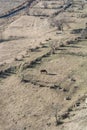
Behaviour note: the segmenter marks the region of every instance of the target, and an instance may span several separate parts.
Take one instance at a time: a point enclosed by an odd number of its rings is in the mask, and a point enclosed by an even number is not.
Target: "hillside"
[[[20,0],[12,2],[13,1],[7,1],[13,3],[6,7],[6,11],[2,5],[2,12],[0,15],[5,17],[0,18],[0,130],[78,130],[87,130],[87,122],[86,124],[87,116],[87,85],[86,87],[87,79],[87,17],[87,1],[82,2],[81,0],[68,1],[56,0],[37,0],[32,1],[30,0],[27,6],[25,6],[25,1]],[[0,4],[6,4],[4,0],[2,0]],[[22,9],[21,7],[26,7]],[[12,13],[16,10],[16,12]],[[9,14],[14,13],[11,15]]]
[[[0,15],[5,12],[13,8],[14,8],[19,5],[26,0],[0,0]]]

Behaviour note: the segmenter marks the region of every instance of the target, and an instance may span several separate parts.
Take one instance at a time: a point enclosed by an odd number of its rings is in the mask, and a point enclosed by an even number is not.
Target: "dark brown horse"
[[[46,69],[42,69],[41,71],[40,69],[40,73],[44,73],[47,74],[48,73]]]

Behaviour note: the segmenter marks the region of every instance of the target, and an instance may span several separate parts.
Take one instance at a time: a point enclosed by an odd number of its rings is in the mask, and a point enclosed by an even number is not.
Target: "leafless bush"
[[[55,54],[55,51],[59,49],[58,43],[55,41],[55,43],[51,43],[50,45],[51,49],[51,54]]]
[[[52,24],[56,27],[57,27],[58,30],[63,31],[63,23],[64,25],[63,21],[59,20],[56,20],[52,22],[55,22]]]
[[[59,46],[60,47],[65,47],[65,45],[62,41]]]
[[[33,14],[34,15],[39,16],[43,15],[42,14],[41,10],[37,10],[36,12],[34,9]]]
[[[55,124],[56,122],[56,126],[60,125],[64,122],[61,121],[61,117],[58,113],[60,106],[59,109],[56,105],[55,107],[55,122],[56,120]]]
[[[55,54],[55,47],[53,46],[51,46],[51,54]]]
[[[65,100],[71,100],[71,97],[68,96],[63,99]]]
[[[87,29],[87,23],[85,23],[85,29]]]
[[[64,26],[68,26],[66,27],[70,28],[69,23],[70,21],[63,17],[63,18],[58,20],[54,19],[51,19],[51,26],[56,27],[57,27],[57,30],[62,31],[64,30]]]
[[[87,39],[87,29],[83,29],[81,32],[81,39]]]
[[[83,14],[82,14],[78,17],[85,18],[87,17],[87,14],[85,13]]]
[[[3,40],[3,30],[0,30],[0,42],[4,41]]]
[[[66,8],[70,6],[73,7],[74,5],[74,0],[65,0],[67,1],[63,0],[65,1],[64,4],[64,8]]]
[[[85,23],[85,27],[86,28],[82,29],[81,34],[81,39],[87,39],[87,23]]]
[[[45,2],[44,1],[43,5],[46,10],[48,8],[48,4]]]
[[[69,112],[66,112],[60,116],[62,117],[60,118],[65,119],[69,117]]]
[[[80,2],[81,9],[84,9],[85,5],[85,2],[83,1]]]

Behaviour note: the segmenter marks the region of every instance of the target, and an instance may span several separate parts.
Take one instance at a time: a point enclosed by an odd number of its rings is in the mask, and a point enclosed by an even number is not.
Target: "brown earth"
[[[69,27],[64,24],[64,31],[58,31],[56,27],[52,27],[50,24],[51,14],[58,10],[52,10],[53,6],[51,2],[55,3],[53,7],[56,7],[58,3],[63,4],[59,1],[49,1],[49,0],[45,2],[47,2],[49,9],[44,9],[42,5],[43,1],[41,1],[30,10],[29,15],[20,14],[14,18],[8,21],[6,25],[5,29],[2,34],[4,40],[0,44],[0,130],[78,130],[87,130],[87,100],[86,102],[87,96],[87,40],[74,40],[82,34],[80,33],[76,33],[72,34],[71,32],[75,29],[84,29],[87,18],[82,18],[81,15],[86,14],[87,10],[87,2],[83,10],[79,10],[79,4],[75,4],[78,6],[72,7],[74,11],[70,12],[68,8],[65,12],[59,14],[54,18],[57,19],[64,18],[68,20]],[[53,55],[51,46],[56,46],[55,52]],[[41,9],[40,11],[42,16],[38,16],[39,11],[38,13],[37,9]],[[41,73],[41,70],[46,70],[48,73]],[[50,16],[48,17],[43,16],[44,12],[47,16],[47,12]],[[67,44],[72,40],[73,40],[72,44]],[[32,9],[34,13],[37,12],[36,14],[32,14]]]

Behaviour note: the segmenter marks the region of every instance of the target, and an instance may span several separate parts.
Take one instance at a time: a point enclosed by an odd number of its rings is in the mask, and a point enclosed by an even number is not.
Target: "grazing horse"
[[[42,69],[41,71],[40,69],[40,73],[44,73],[47,74],[47,70],[46,69]]]

